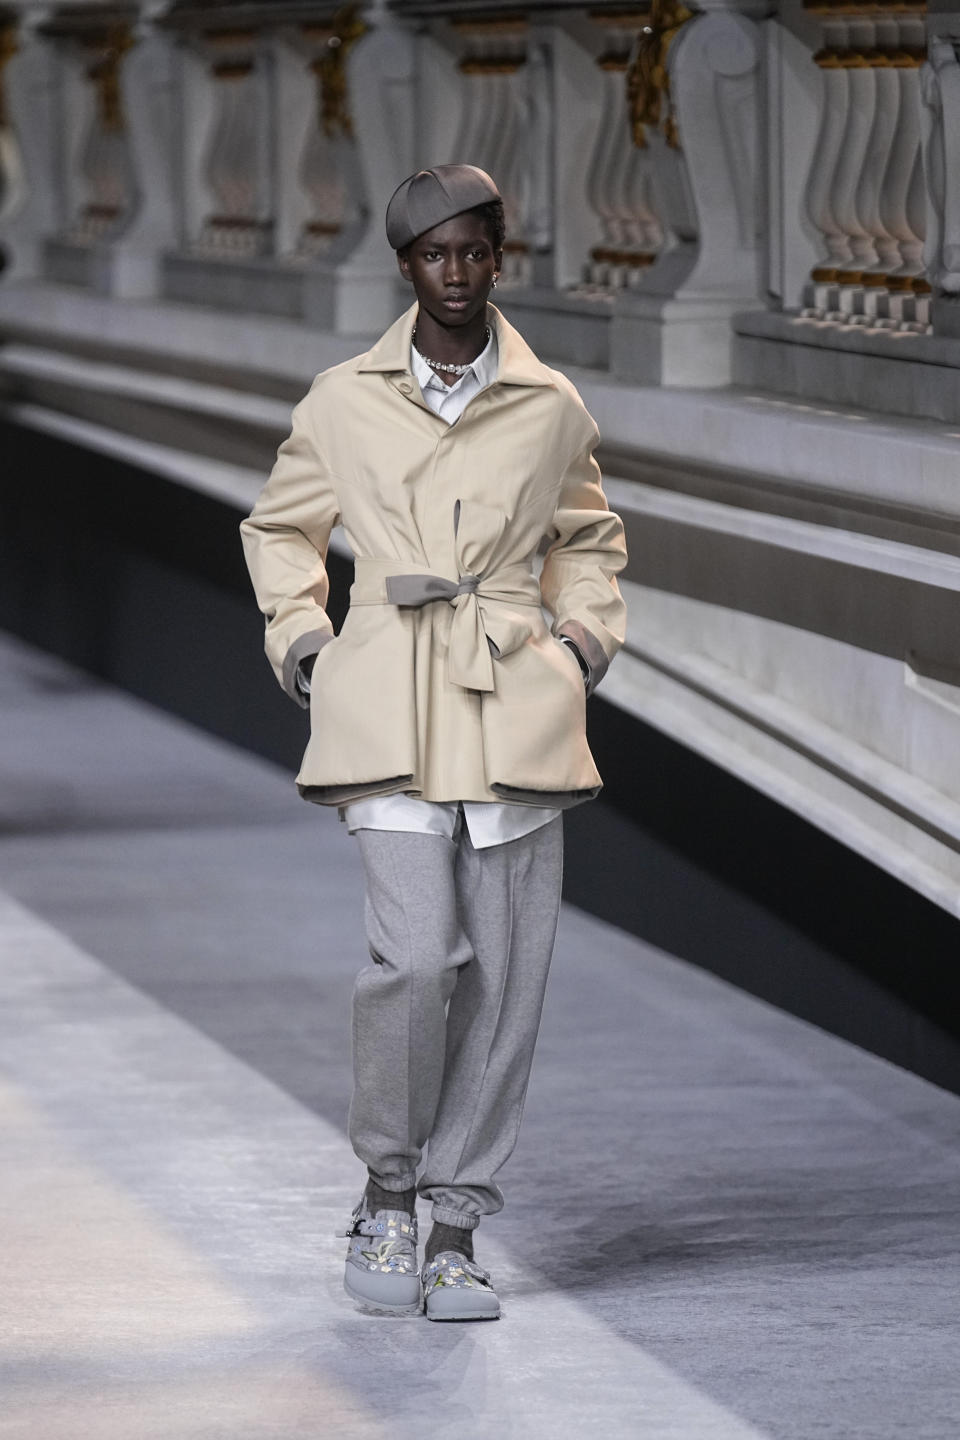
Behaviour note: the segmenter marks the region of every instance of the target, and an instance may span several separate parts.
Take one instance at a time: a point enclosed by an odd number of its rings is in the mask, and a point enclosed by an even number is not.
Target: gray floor
[[[506,1311],[500,1324],[468,1327],[367,1319],[341,1293],[341,1226],[362,1180],[342,1133],[349,1090],[347,1025],[352,974],[363,959],[357,854],[335,816],[301,805],[286,776],[10,640],[0,642],[0,1046],[2,1281],[0,1288],[0,1436],[47,1440],[444,1436],[464,1440],[575,1440],[592,1433],[619,1440],[954,1440],[959,1433],[960,1101],[573,910],[565,912],[520,1147],[503,1176],[508,1208],[482,1227],[477,1253],[494,1270]]]

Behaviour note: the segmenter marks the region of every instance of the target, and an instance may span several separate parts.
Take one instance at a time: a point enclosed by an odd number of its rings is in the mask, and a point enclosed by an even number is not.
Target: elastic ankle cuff
[[[479,1226],[479,1216],[435,1205],[431,1209],[431,1219],[435,1222],[459,1229],[471,1230]]]
[[[402,1176],[380,1176],[371,1171],[368,1171],[369,1178],[381,1189],[393,1193],[398,1193],[415,1189],[416,1185],[416,1172],[411,1172]]]

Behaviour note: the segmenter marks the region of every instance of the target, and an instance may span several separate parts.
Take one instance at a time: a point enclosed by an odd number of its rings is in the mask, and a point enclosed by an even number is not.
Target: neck
[[[479,356],[486,344],[486,330],[488,323],[486,309],[463,326],[449,327],[441,324],[420,307],[415,323],[417,347],[421,353],[431,359],[454,364],[469,364]]]

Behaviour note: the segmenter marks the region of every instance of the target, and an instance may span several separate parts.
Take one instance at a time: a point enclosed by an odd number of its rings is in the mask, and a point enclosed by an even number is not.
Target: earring
[[[492,282],[492,288],[496,288],[497,284],[497,275],[494,275]]]

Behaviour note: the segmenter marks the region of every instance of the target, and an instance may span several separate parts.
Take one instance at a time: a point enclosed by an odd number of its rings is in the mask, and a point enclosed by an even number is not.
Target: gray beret
[[[468,209],[502,198],[494,182],[485,171],[470,165],[443,165],[420,171],[403,181],[389,201],[386,213],[386,226],[388,242],[394,250],[402,250],[416,237]]]

